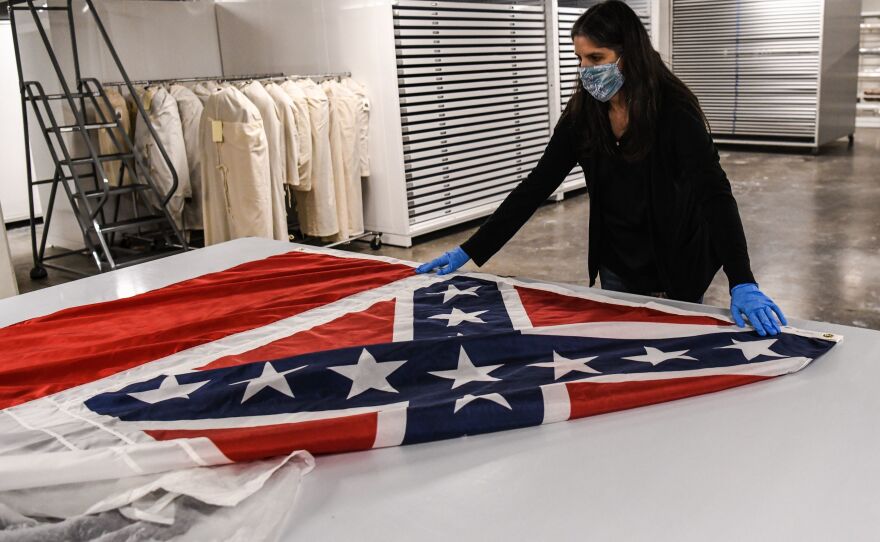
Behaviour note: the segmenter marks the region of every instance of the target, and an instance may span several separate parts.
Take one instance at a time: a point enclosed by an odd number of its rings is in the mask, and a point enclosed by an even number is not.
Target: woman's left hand
[[[746,315],[760,336],[776,335],[781,332],[780,324],[787,325],[786,319],[780,308],[753,283],[744,283],[731,288],[731,302],[730,309],[733,319],[739,327],[746,327],[741,314]]]

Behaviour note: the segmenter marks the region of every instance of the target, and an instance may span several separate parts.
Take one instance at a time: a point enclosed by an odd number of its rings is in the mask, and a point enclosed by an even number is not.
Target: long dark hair
[[[636,13],[621,0],[607,0],[591,7],[575,21],[571,31],[571,38],[578,36],[586,37],[598,46],[612,49],[622,58],[620,63],[625,81],[621,90],[628,109],[628,126],[618,148],[626,160],[633,161],[645,158],[653,146],[661,101],[665,98],[677,101],[693,108],[694,112],[706,122],[697,98],[684,83],[671,72],[652,45],[645,29]],[[608,117],[609,104],[598,101],[585,91],[578,80],[564,112],[572,120],[586,150],[613,153],[616,146]]]

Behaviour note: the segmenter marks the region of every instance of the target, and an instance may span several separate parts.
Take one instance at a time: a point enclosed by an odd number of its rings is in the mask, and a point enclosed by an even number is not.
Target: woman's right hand
[[[454,272],[470,260],[470,258],[460,246],[447,252],[435,259],[416,268],[416,273],[427,273],[436,269],[438,275],[445,275]]]

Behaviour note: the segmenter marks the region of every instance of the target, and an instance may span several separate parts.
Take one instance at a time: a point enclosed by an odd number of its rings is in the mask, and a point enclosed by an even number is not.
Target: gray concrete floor
[[[761,286],[789,316],[876,329],[880,329],[880,129],[859,129],[853,150],[847,149],[845,139],[825,147],[820,157],[798,151],[721,148],[721,160],[733,186],[748,237],[753,270]],[[518,276],[566,283],[587,284],[586,272],[589,201],[585,192],[572,194],[560,203],[543,205],[532,219],[481,271],[504,276]],[[387,246],[375,253],[363,242],[344,247],[355,252],[372,253],[424,262],[465,241],[480,221],[424,238],[410,249]],[[51,270],[49,279],[38,282],[29,280],[30,258],[29,234],[27,228],[9,231],[12,251],[20,288],[24,292],[75,279],[75,275]],[[720,272],[706,294],[706,304],[726,307],[729,303],[726,277]],[[89,270],[87,261],[77,265]],[[464,269],[477,269],[471,262]]]

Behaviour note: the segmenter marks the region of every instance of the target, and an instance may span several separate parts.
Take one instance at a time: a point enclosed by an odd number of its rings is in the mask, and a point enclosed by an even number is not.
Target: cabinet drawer
[[[428,85],[420,87],[402,87],[398,89],[401,104],[418,103],[439,99],[454,99],[475,97],[489,93],[497,93],[508,88],[524,85],[533,85],[537,84],[547,86],[548,82],[546,75],[525,78],[517,77],[475,82],[434,85]]]
[[[549,125],[549,118],[544,115],[524,118],[510,118],[498,121],[483,122],[478,126],[467,126],[444,128],[437,129],[416,134],[404,135],[402,139],[404,144],[423,145],[436,145],[438,140],[449,137],[470,137],[495,130],[506,129],[518,129],[522,131],[528,131]]]
[[[438,91],[444,90],[441,85],[452,83],[466,83],[479,84],[484,81],[493,83],[498,79],[506,79],[521,77],[547,77],[546,64],[539,67],[527,69],[517,69],[506,71],[501,70],[497,71],[486,72],[476,77],[473,73],[455,74],[432,74],[416,76],[398,76],[398,86],[406,88],[408,92],[411,87],[413,92],[418,92],[420,87],[430,85],[437,86]]]
[[[545,45],[546,36],[523,36],[511,37],[485,37],[481,38],[465,37],[409,37],[397,38],[395,41],[397,48],[435,46],[480,46],[484,47],[493,46],[516,45]]]
[[[547,62],[543,60],[539,61],[527,61],[507,62],[432,66],[412,67],[398,68],[397,75],[405,78],[409,76],[471,72],[477,74],[472,76],[472,80],[481,80],[479,73],[488,70],[494,70],[503,71],[508,73],[520,69],[530,69],[541,68],[546,69]]]
[[[422,57],[405,57],[397,59],[397,66],[430,66],[460,64],[485,63],[494,63],[499,62],[508,63],[530,61],[542,61],[546,64],[546,53],[526,53],[492,54],[489,52],[488,54],[464,56],[444,56]]]
[[[429,29],[438,28],[442,29],[453,28],[459,28],[466,29],[470,28],[485,29],[541,29],[543,33],[544,21],[522,20],[509,20],[494,18],[489,18],[478,20],[472,20],[457,18],[425,18],[395,17],[394,22],[395,29],[408,28],[418,28]]]
[[[501,153],[514,150],[532,148],[538,146],[546,146],[549,134],[545,131],[542,133],[532,134],[528,138],[515,139],[515,136],[494,141],[493,140],[467,143],[452,148],[448,147],[410,153],[404,156],[405,169],[416,174],[421,170],[434,166],[444,164],[453,164],[475,158],[482,157],[490,157],[494,153]]]
[[[500,29],[496,28],[484,29],[440,28],[394,28],[394,35],[399,38],[450,38],[495,37],[495,38],[506,37],[545,37],[545,32],[543,28],[539,29]]]
[[[398,8],[409,8],[431,10],[431,9],[442,10],[450,12],[466,12],[470,10],[490,12],[507,13],[513,12],[520,13],[543,13],[542,6],[481,3],[437,1],[428,2],[420,0],[395,0],[392,5]]]
[[[444,190],[461,183],[466,182],[470,179],[486,179],[498,176],[502,170],[512,170],[511,174],[528,173],[534,168],[543,152],[536,152],[527,156],[510,158],[496,161],[490,164],[486,163],[454,172],[405,182],[408,190],[430,189],[430,191]]]
[[[423,179],[447,173],[452,173],[489,162],[494,163],[500,160],[509,158],[525,160],[527,156],[536,153],[542,153],[546,146],[546,140],[543,144],[537,143],[530,147],[502,153],[494,153],[490,151],[481,156],[452,164],[444,164],[424,169],[414,172],[405,172],[407,180]]]
[[[410,47],[397,49],[397,57],[412,57],[458,55],[503,54],[508,53],[518,54],[535,53],[546,53],[546,48],[539,45],[506,45],[486,47],[487,46],[461,47]]]
[[[507,194],[517,185],[519,181],[509,180],[507,182],[481,187],[471,192],[453,196],[449,198],[436,201],[408,208],[412,216],[416,216],[435,211],[439,209],[454,208],[459,205],[467,203],[476,199],[480,199],[499,194]]]
[[[452,148],[462,144],[497,138],[504,138],[511,137],[513,141],[525,139],[536,133],[545,132],[549,129],[547,123],[536,123],[525,127],[521,126],[515,126],[498,129],[473,132],[473,127],[463,134],[452,137],[447,137],[410,144],[404,141],[404,154],[415,153],[422,151],[445,152],[439,149]]]
[[[540,99],[547,97],[548,85],[532,85],[527,87],[516,87],[509,89],[497,89],[489,95],[478,96],[471,99],[450,99],[458,97],[446,95],[446,99],[435,99],[429,102],[412,105],[408,104],[400,108],[401,115],[410,116],[421,113],[447,111],[453,112],[459,109],[500,104],[512,104]]]
[[[479,122],[481,116],[497,112],[507,112],[508,116],[519,111],[540,107],[546,107],[548,103],[548,97],[546,93],[537,93],[522,97],[522,101],[507,100],[498,104],[482,106],[478,109],[465,109],[444,111],[440,110],[430,110],[424,113],[403,113],[405,108],[401,108],[401,123],[407,125],[446,120],[460,119],[473,119],[473,122]]]
[[[508,10],[509,11],[478,11],[472,10],[468,11],[459,9],[417,9],[397,8],[392,10],[395,17],[436,18],[457,18],[480,19],[495,20],[502,19],[506,20],[539,21],[544,21],[544,15],[540,12],[528,12]]]
[[[404,134],[411,134],[417,132],[441,130],[448,128],[455,127],[477,123],[481,124],[498,120],[513,120],[517,118],[536,117],[540,117],[549,123],[549,110],[548,106],[545,102],[534,107],[524,108],[520,110],[506,111],[499,113],[490,113],[468,117],[439,119],[410,125],[402,125],[401,129]]]
[[[414,212],[410,219],[410,224],[413,225],[422,223],[452,215],[458,212],[462,212],[481,206],[500,203],[506,196],[509,191],[507,191],[485,198],[472,200],[458,205],[440,210],[417,215]]]
[[[495,180],[501,178],[509,178],[524,179],[531,171],[537,163],[537,159],[531,162],[519,164],[512,166],[502,164],[501,167],[486,172],[475,174],[467,174],[455,179],[432,183],[418,186],[408,187],[407,192],[407,198],[410,199],[436,194],[443,194],[460,187],[475,183]]]

